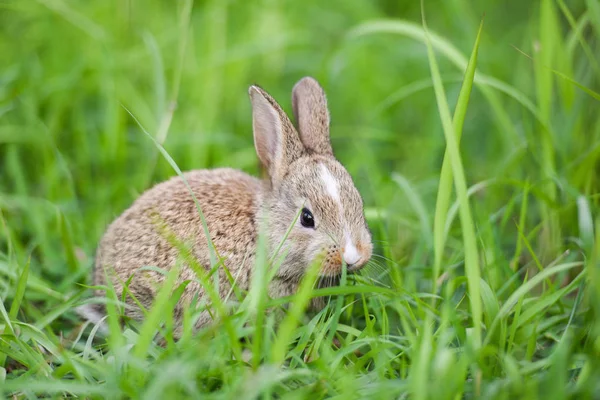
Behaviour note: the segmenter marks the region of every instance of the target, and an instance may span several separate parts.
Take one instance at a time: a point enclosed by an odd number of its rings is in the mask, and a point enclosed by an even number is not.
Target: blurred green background
[[[433,213],[445,142],[432,85],[418,1],[352,0],[253,1],[29,0],[0,0],[0,298],[13,300],[18,273],[31,258],[29,283],[20,317],[25,321],[35,321],[82,290],[76,283],[86,283],[99,238],[110,221],[123,211],[143,190],[175,173],[129,113],[164,146],[182,170],[230,165],[256,175],[260,169],[252,141],[249,84],[260,84],[290,113],[291,90],[295,82],[307,74],[319,80],[328,95],[332,123],[331,136],[336,157],[347,167],[363,196],[376,247],[372,271],[391,276],[394,286],[410,292],[431,291]],[[593,226],[598,204],[600,140],[598,41],[600,30],[600,4],[597,0],[483,1],[424,1],[449,104],[453,110],[481,19],[485,13],[476,78],[463,131],[461,150],[468,185],[475,189],[471,200],[482,258],[482,276],[500,304],[517,289],[527,271],[533,273],[554,262],[591,260],[595,237]],[[565,330],[574,297],[557,289],[575,274],[560,274],[559,284],[538,298],[548,302],[516,337],[512,355],[520,362],[535,362],[531,349],[548,349]],[[463,254],[460,223],[451,224],[444,262],[449,276],[461,279]],[[68,333],[78,322],[67,308],[47,319],[46,330]],[[561,324],[550,323],[530,339],[534,323],[543,323],[558,301]],[[491,364],[487,377],[504,376],[506,364]],[[593,320],[593,301],[580,311]],[[600,349],[581,346],[578,353],[592,355]],[[595,332],[591,324],[581,323],[582,332]],[[419,317],[427,314],[426,307],[415,312]]]
[[[430,205],[434,203],[437,177],[445,146],[429,76],[425,45],[411,37],[385,32],[352,36],[359,24],[378,19],[401,19],[420,25],[419,2],[375,1],[197,1],[189,11],[178,1],[43,1],[2,2],[0,51],[2,74],[0,148],[3,172],[0,181],[5,216],[25,246],[35,246],[46,273],[62,274],[64,256],[52,245],[56,206],[64,214],[74,232],[76,245],[90,255],[106,224],[152,183],[175,174],[124,108],[128,108],[150,134],[156,135],[183,170],[228,165],[256,174],[258,167],[252,141],[248,86],[257,83],[270,92],[289,113],[291,87],[306,74],[319,79],[328,94],[332,117],[332,140],[336,154],[352,173],[368,206],[391,210],[386,226],[392,235],[412,227],[398,227],[410,208],[396,185],[390,183],[391,172],[399,172],[416,185]],[[468,58],[481,17],[486,13],[478,69],[508,84],[534,104],[536,91],[532,62],[513,47],[532,55],[539,39],[538,2],[485,2],[449,1],[428,4],[429,27]],[[463,154],[470,183],[505,174],[512,177],[538,179],[535,119],[521,104],[503,94],[494,92],[500,117],[479,90],[474,90],[464,131]],[[567,163],[588,147],[594,131],[575,118],[595,113],[585,95],[574,98],[572,86],[568,107],[552,114],[556,154]],[[456,99],[463,72],[445,58],[439,56],[451,107]],[[587,140],[575,143],[573,128],[577,123]],[[588,64],[575,66],[581,77],[591,78]],[[582,2],[568,6],[575,17],[584,10]],[[406,231],[392,240],[406,240]],[[581,53],[574,41],[571,52]],[[561,20],[561,27],[568,32],[568,24]],[[551,104],[559,100],[554,92]]]

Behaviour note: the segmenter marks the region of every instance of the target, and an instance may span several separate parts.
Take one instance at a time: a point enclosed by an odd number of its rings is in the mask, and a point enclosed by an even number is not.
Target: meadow
[[[202,0],[0,0],[0,396],[17,399],[42,398],[229,398],[526,399],[600,399],[600,157],[600,2],[596,0],[424,1],[424,15],[419,1],[363,0]],[[171,340],[172,310],[167,285],[143,324],[118,326],[119,301],[109,302],[109,335],[81,319],[74,309],[90,300],[90,275],[98,242],[107,225],[147,188],[183,170],[229,166],[257,175],[261,174],[252,139],[252,123],[248,87],[258,83],[291,113],[290,90],[306,74],[317,78],[327,93],[331,115],[331,140],[336,157],[346,166],[362,196],[375,247],[370,264],[358,275],[343,274],[340,287],[314,290],[310,278],[292,298],[268,299],[258,290],[214,306],[218,322],[194,335],[188,324],[180,341]],[[331,297],[322,313],[304,313],[304,305],[317,294]],[[265,309],[282,306],[288,310],[279,324]],[[164,346],[152,342],[156,331],[167,337]],[[258,271],[268,267],[263,253]]]

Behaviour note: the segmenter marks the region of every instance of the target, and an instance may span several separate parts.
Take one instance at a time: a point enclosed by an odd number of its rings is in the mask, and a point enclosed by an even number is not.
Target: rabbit
[[[269,295],[274,298],[294,294],[306,270],[317,256],[322,256],[320,287],[338,284],[344,263],[350,273],[360,269],[370,260],[373,245],[363,210],[363,201],[348,172],[334,156],[329,137],[330,118],[324,91],[315,79],[306,76],[295,84],[292,93],[292,106],[297,130],[277,102],[259,86],[254,85],[249,88],[255,149],[268,177],[262,180],[237,170],[224,168],[187,171],[184,176],[200,206],[215,248],[239,288],[248,291],[252,279],[259,228],[264,220],[268,252],[273,256],[289,230],[289,234],[279,252],[284,258],[268,288]],[[161,272],[139,268],[150,265],[167,271],[176,263],[179,253],[160,231],[157,219],[180,240],[192,242],[191,252],[200,265],[210,268],[210,248],[196,204],[183,180],[178,176],[156,185],[144,193],[108,227],[98,246],[93,275],[93,285],[105,285],[110,277],[119,299],[123,293],[123,285],[131,278],[127,288],[147,310],[152,305],[159,283],[167,279]],[[174,311],[174,323],[180,333],[184,307],[194,299],[208,300],[193,270],[184,264],[179,273],[177,284],[190,280]],[[82,312],[90,321],[98,323],[104,316],[103,306],[87,305]],[[219,267],[219,294],[223,299],[232,288],[224,268]],[[136,320],[143,320],[143,314],[128,294],[125,315]],[[194,324],[196,329],[206,326],[213,318],[204,310]],[[317,310],[325,305],[324,300],[314,299],[311,306]],[[96,289],[96,296],[102,296],[102,290]]]

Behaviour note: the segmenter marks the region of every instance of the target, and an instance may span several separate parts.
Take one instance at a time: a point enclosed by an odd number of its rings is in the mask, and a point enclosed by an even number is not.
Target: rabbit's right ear
[[[325,155],[333,155],[330,139],[329,124],[330,126],[330,117],[327,105],[326,95],[323,89],[315,79],[310,77],[303,77],[294,87],[292,93],[292,102],[294,115],[297,123],[300,137],[303,144],[309,151]]]
[[[253,129],[255,146],[258,156],[262,163],[268,170],[272,181],[276,182],[282,179],[289,165],[295,160],[302,156],[305,150],[292,123],[274,99],[260,87],[254,85],[249,88],[249,93],[252,105],[253,117]]]

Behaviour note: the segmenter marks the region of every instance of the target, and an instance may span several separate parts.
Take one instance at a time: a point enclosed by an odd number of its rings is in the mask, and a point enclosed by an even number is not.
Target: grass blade
[[[538,68],[546,70],[556,75],[571,84],[580,89],[594,99],[600,101],[600,94],[577,81],[566,74],[551,67],[547,64],[540,64],[540,61],[526,53],[522,50],[515,47],[518,52],[531,60],[538,65],[539,63]],[[542,117],[542,122],[547,121],[549,117],[548,111],[545,111]],[[542,96],[545,94],[540,94],[537,96]]]
[[[277,332],[276,339],[272,345],[271,358],[271,362],[278,365],[284,361],[289,343],[294,334],[294,330],[297,325],[304,310],[310,300],[312,291],[321,267],[321,263],[318,258],[312,264],[303,278],[294,297],[286,316],[283,320]]]
[[[585,2],[589,11],[590,17],[591,22],[595,30],[597,35],[600,35],[600,3],[596,0],[586,0]]]
[[[446,148],[440,175],[435,212],[433,232],[434,240],[434,272],[433,276],[434,284],[434,293],[437,293],[438,278],[441,271],[441,265],[446,238],[445,229],[447,215],[449,208],[452,191],[453,179],[451,162],[448,148]],[[471,56],[465,73],[465,77],[462,85],[454,115],[453,122],[457,146],[459,146],[462,134],[462,130],[475,75],[478,51],[483,24],[483,20],[480,24]]]
[[[440,116],[447,145],[448,152],[454,178],[455,189],[460,203],[459,213],[463,235],[463,241],[465,257],[465,264],[468,286],[469,297],[473,327],[472,343],[475,348],[479,347],[481,343],[482,315],[482,308],[480,292],[480,275],[479,258],[476,239],[475,228],[468,201],[466,180],[458,146],[457,139],[448,104],[445,95],[440,73],[431,42],[429,38],[425,17],[424,4],[421,0],[423,27],[425,31],[429,62]]]
[[[397,173],[393,173],[392,178],[403,191],[405,195],[418,217],[421,227],[421,233],[428,246],[430,246],[432,233],[430,227],[429,217],[423,201],[415,189],[405,177]]]
[[[141,328],[138,340],[134,348],[133,354],[142,359],[146,354],[150,345],[154,339],[156,332],[161,321],[169,311],[170,302],[169,300],[179,274],[180,266],[176,264],[169,272],[167,277],[155,298],[152,306]]]
[[[570,263],[560,264],[544,269],[522,285],[506,300],[488,330],[488,335],[484,344],[486,344],[495,328],[498,324],[500,319],[507,316],[518,301],[528,292],[544,280],[560,272],[569,270],[584,265],[580,262],[574,262]]]
[[[71,273],[75,274],[78,270],[78,263],[72,236],[68,222],[64,214],[59,210],[57,212],[57,216],[59,223],[60,235],[64,250],[67,264]]]
[[[31,258],[29,258],[22,271],[17,282],[15,295],[9,312],[9,316],[11,320],[15,320],[23,299],[27,284],[29,273]]]
[[[191,187],[183,175],[183,173],[177,164],[160,143],[147,131],[144,128],[135,116],[124,106],[123,107],[144,133],[154,144],[160,152],[184,183],[190,194],[195,204],[201,220],[206,237],[210,255],[211,266],[217,262],[216,250],[212,241],[208,228],[204,214],[198,201]]]
[[[27,281],[29,276],[29,272],[30,264],[31,259],[29,258],[22,271],[17,281],[16,287],[16,291],[11,305],[10,310],[7,315],[3,304],[1,304],[2,308],[2,314],[9,329],[11,333],[14,333],[11,323],[11,321],[16,319],[19,310],[22,302],[27,285]],[[6,354],[0,352],[0,367],[3,367],[6,361]]]
[[[408,37],[421,42],[426,43],[426,37],[428,37],[432,46],[438,51],[445,56],[448,60],[462,71],[466,70],[468,63],[467,59],[452,43],[440,36],[431,32],[425,33],[424,27],[408,21],[398,20],[378,20],[364,23],[354,28],[348,35],[350,38],[377,33],[393,33]],[[506,139],[521,141],[522,139],[515,129],[509,117],[497,95],[484,86],[480,85],[477,80],[475,82],[486,99],[492,109],[500,131],[509,133]],[[479,71],[478,74],[481,78],[490,78]]]

